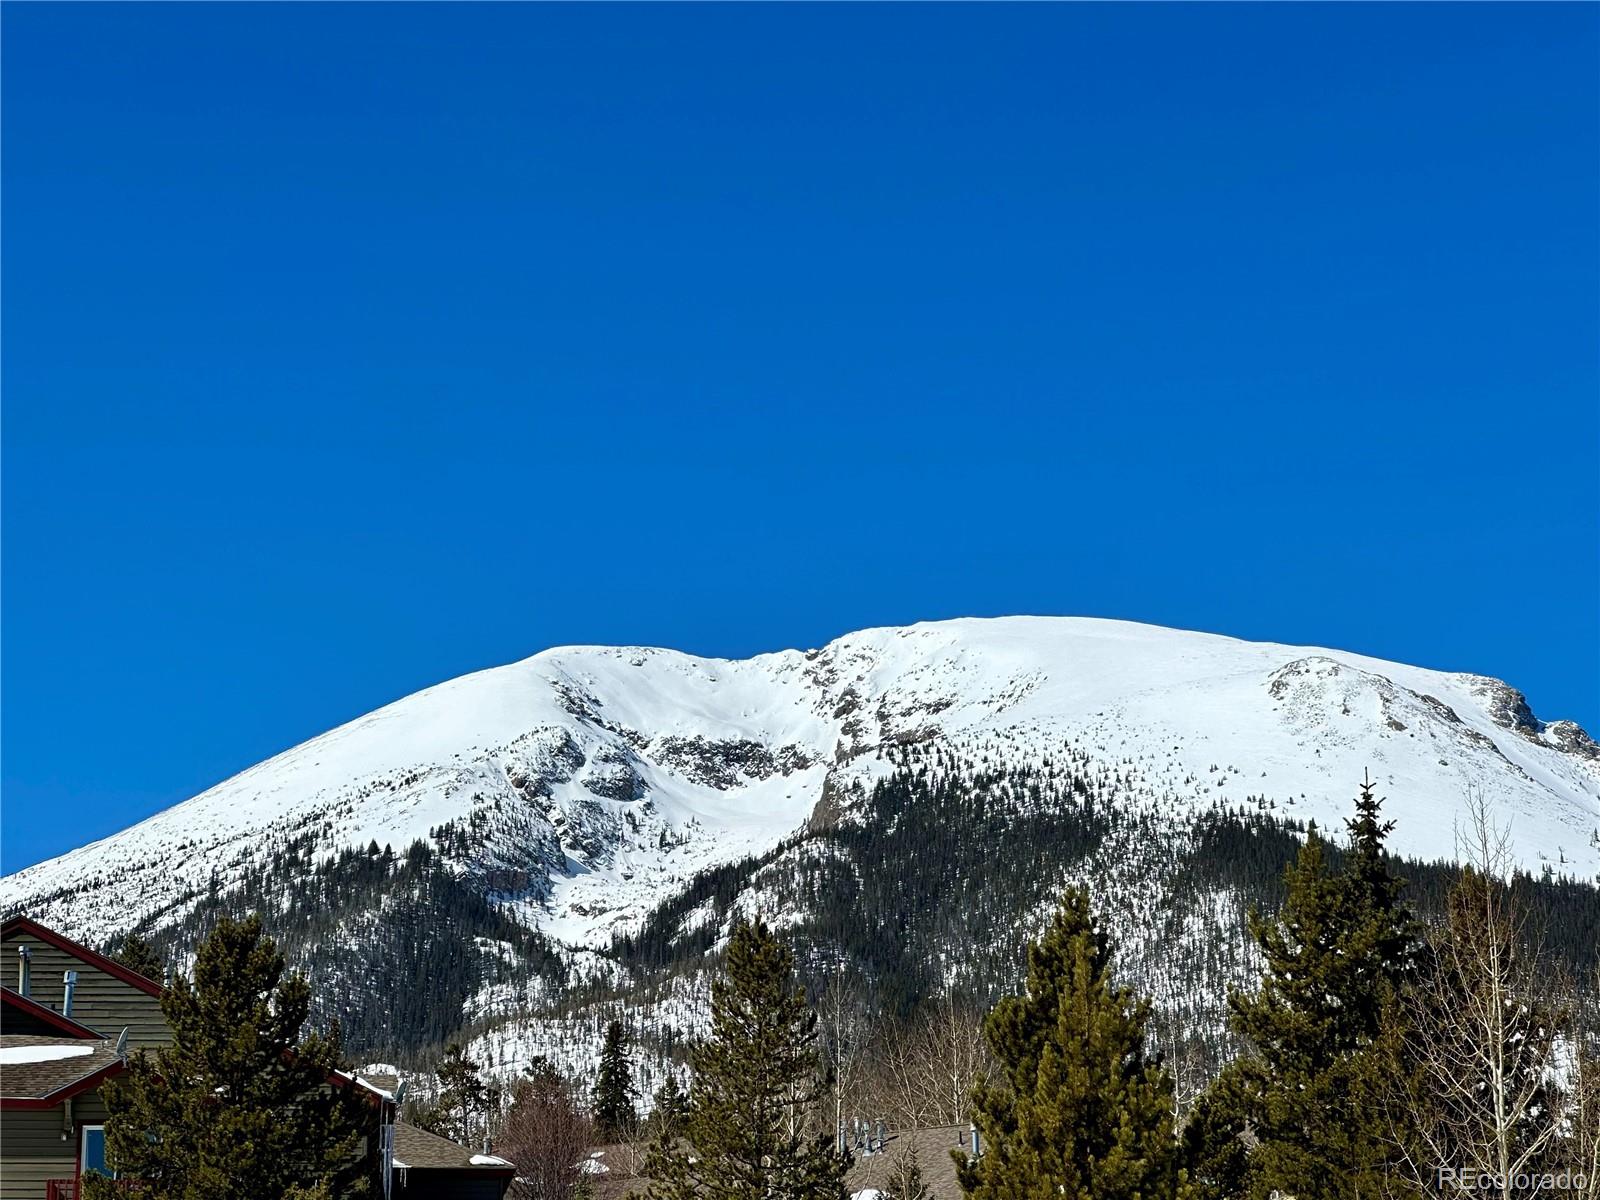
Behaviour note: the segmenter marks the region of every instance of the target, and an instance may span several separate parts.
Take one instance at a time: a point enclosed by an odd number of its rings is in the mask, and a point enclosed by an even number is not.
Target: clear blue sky
[[[1597,7],[1593,5],[625,7],[6,4],[4,22],[3,864],[7,871],[122,827],[304,738],[431,682],[567,642],[654,643],[723,656],[821,642],[856,627],[964,614],[1087,613],[1327,646],[1508,678],[1546,715],[1600,725],[1600,428],[1597,424]]]

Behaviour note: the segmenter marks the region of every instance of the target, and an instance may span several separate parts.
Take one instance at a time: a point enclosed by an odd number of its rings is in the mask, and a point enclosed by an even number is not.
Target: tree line
[[[1048,927],[1028,948],[1020,987],[986,1012],[951,994],[910,1022],[872,1023],[843,972],[807,998],[792,949],[758,918],[736,922],[711,999],[710,1035],[693,1050],[690,1088],[651,1137],[641,1170],[650,1200],[797,1200],[842,1196],[853,1143],[838,1136],[846,1114],[873,1111],[898,1128],[974,1124],[982,1151],[954,1151],[963,1194],[988,1200],[1057,1196],[1094,1200],[1336,1200],[1490,1194],[1505,1200],[1600,1197],[1600,1044],[1595,977],[1577,978],[1550,956],[1485,803],[1473,797],[1466,858],[1435,917],[1420,919],[1385,844],[1392,827],[1371,784],[1363,784],[1339,847],[1312,826],[1284,872],[1280,904],[1251,910],[1249,929],[1259,966],[1252,983],[1229,994],[1229,1025],[1240,1050],[1215,1077],[1185,1081],[1179,1063],[1153,1045],[1151,1005],[1118,975],[1118,948],[1085,888],[1067,888]],[[929,1194],[917,1161],[896,1162],[887,1200],[919,1200]],[[620,1027],[609,1033],[600,1080],[616,1080]],[[540,1200],[583,1195],[583,1174],[576,1170]]]
[[[484,1136],[518,1168],[515,1189],[528,1200],[575,1200],[593,1191],[593,1150],[607,1145],[607,1168],[639,1175],[650,1200],[818,1200],[843,1197],[861,1114],[897,1130],[972,1124],[980,1137],[954,1153],[960,1189],[983,1200],[1060,1196],[1089,1200],[1346,1200],[1492,1194],[1502,1200],[1600,1198],[1600,1026],[1596,976],[1572,974],[1567,956],[1552,957],[1485,802],[1472,797],[1470,838],[1440,912],[1420,916],[1386,843],[1392,827],[1372,786],[1362,785],[1339,846],[1311,826],[1283,874],[1279,903],[1250,910],[1255,977],[1228,995],[1228,1025],[1237,1050],[1220,1071],[1193,1074],[1155,1038],[1151,1002],[1126,980],[1104,912],[1085,887],[1064,888],[1048,925],[1027,947],[1016,989],[991,1005],[949,989],[905,1019],[882,1019],[870,990],[842,960],[808,984],[793,942],[755,915],[733,920],[710,993],[708,1032],[690,1051],[687,1089],[672,1075],[647,1105],[634,1090],[625,1025],[608,1025],[597,1071],[585,1084],[539,1062],[499,1094],[458,1044],[440,1063],[437,1094],[408,1108],[408,1118],[473,1145]],[[350,1164],[362,1117],[329,1088],[309,1107],[296,1100],[342,1056],[337,1027],[304,1035],[310,995],[254,921],[223,919],[200,949],[192,981],[176,975],[164,1001],[176,1037],[172,1049],[134,1058],[123,1081],[108,1087],[107,1161],[141,1180],[149,1196],[361,1196],[374,1182]],[[905,1155],[894,1161],[885,1200],[926,1200],[925,1164]],[[92,1181],[87,1196],[113,1194]]]

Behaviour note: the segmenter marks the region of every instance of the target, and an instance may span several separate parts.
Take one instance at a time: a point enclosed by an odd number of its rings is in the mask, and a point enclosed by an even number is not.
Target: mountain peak
[[[1583,878],[1600,874],[1600,752],[1572,722],[1541,723],[1514,687],[1485,677],[1438,672],[1329,649],[1286,646],[1102,618],[1014,616],[956,619],[855,631],[818,648],[720,660],[651,647],[564,646],[429,687],[291,749],[119,834],[0,880],[0,906],[28,908],[68,930],[110,932],[179,915],[214,878],[226,882],[290,839],[303,839],[324,857],[374,841],[400,847],[464,824],[474,832],[461,868],[516,880],[516,903],[555,939],[598,946],[701,869],[769,848],[804,825],[826,791],[836,797],[885,773],[885,748],[924,742],[989,761],[1036,764],[1067,743],[1139,767],[1126,802],[1201,807],[1249,789],[1327,827],[1341,816],[1356,781],[1369,769],[1391,799],[1397,850],[1426,858],[1450,857],[1464,796],[1478,788],[1511,825],[1520,860],[1531,869],[1550,861]]]

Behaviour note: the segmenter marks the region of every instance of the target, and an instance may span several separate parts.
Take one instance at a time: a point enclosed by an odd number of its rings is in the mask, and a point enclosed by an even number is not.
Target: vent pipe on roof
[[[18,950],[18,993],[27,998],[31,993],[31,949],[26,945],[19,945]]]
[[[74,970],[69,970],[64,973],[64,991],[62,1012],[64,1016],[71,1017],[74,995],[78,979],[78,972]]]

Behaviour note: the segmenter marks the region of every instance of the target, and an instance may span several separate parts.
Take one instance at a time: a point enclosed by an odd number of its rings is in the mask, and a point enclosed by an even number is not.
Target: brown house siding
[[[7,986],[17,988],[19,946],[27,945],[31,952],[31,998],[60,1012],[63,1004],[65,971],[78,971],[71,1018],[115,1039],[124,1027],[129,1030],[129,1048],[170,1044],[170,1033],[161,1014],[159,998],[22,930],[10,930],[4,937],[0,968]]]

